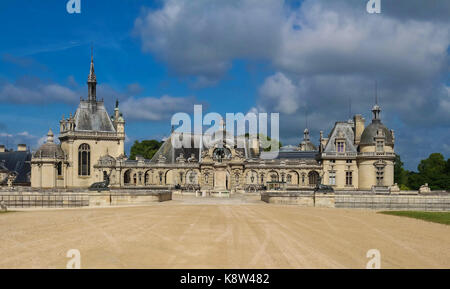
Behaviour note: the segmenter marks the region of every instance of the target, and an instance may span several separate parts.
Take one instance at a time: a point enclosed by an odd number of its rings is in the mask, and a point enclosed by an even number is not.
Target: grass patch
[[[450,225],[450,212],[434,212],[414,211],[381,211],[382,214],[398,216],[413,218],[447,225]]]

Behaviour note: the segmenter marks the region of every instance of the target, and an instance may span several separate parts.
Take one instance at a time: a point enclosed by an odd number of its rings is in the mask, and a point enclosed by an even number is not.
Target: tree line
[[[420,186],[427,183],[432,190],[450,190],[450,158],[446,160],[441,153],[432,153],[427,159],[421,160],[417,168],[417,172],[405,170],[403,167],[403,163],[399,155],[396,155],[394,169],[394,182],[397,183],[401,190],[418,190]]]

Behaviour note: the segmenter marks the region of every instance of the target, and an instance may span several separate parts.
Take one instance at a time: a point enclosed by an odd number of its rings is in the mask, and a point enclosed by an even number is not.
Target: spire
[[[304,141],[309,141],[310,139],[309,133],[309,129],[307,128],[305,128],[304,133]]]
[[[305,128],[303,134],[304,132],[304,141],[309,141],[310,139],[309,135],[308,122],[308,111],[306,105],[305,108]]]
[[[379,105],[378,104],[378,98],[377,85],[377,81],[375,81],[375,104],[372,109],[373,115],[373,120],[371,121],[380,121],[380,115],[381,109]]]
[[[51,129],[52,128],[50,128],[47,134],[47,143],[53,143],[54,141],[54,135]]]
[[[93,47],[91,47],[91,57],[90,72],[88,78],[87,85],[88,83],[88,100],[91,101],[96,101],[96,84],[97,84],[94,66],[93,53]]]

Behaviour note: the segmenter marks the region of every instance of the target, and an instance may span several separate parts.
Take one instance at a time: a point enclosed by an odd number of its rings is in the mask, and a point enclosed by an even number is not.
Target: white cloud
[[[151,97],[135,98],[131,97],[122,102],[120,106],[121,111],[122,111],[127,119],[132,120],[140,120],[157,121],[170,119],[173,114],[179,112],[188,112],[193,110],[194,103],[197,103],[194,97],[180,98],[182,97],[174,97],[165,95],[159,98]]]
[[[54,83],[46,83],[36,78],[23,78],[15,83],[7,82],[0,84],[0,101],[22,104],[29,104],[27,103],[45,105],[54,102],[75,103],[79,98],[77,92],[67,87]]]
[[[303,101],[299,97],[299,90],[297,86],[293,84],[291,80],[284,75],[285,74],[279,72],[274,75],[267,78],[262,86],[260,87],[259,92],[261,97],[259,102],[263,102],[268,107],[273,107],[273,111],[282,113],[291,114],[297,111],[298,108],[302,105]]]
[[[135,22],[135,34],[139,36],[144,50],[153,53],[159,58],[167,62],[172,70],[182,75],[199,77],[201,84],[206,85],[211,84],[222,76],[231,66],[231,62],[236,58],[259,59],[272,58],[280,42],[280,29],[284,7],[282,1],[256,0],[240,1],[230,0],[226,1],[184,0],[168,0],[163,2],[163,8],[156,10],[146,10]]]

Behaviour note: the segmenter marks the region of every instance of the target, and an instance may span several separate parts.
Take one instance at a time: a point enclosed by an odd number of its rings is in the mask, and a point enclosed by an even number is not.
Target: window
[[[351,164],[352,162],[352,160],[346,160],[347,165],[348,164]]]
[[[57,174],[58,176],[62,176],[62,162],[58,162],[57,165]]]
[[[210,174],[206,173],[205,172],[204,179],[205,184],[208,184],[209,180],[208,181],[209,177],[209,175]]]
[[[265,175],[261,174],[260,179],[261,180],[261,184],[265,183],[264,182],[264,176]]]
[[[309,181],[309,185],[318,185],[319,183],[318,184],[319,178],[319,174],[315,171],[311,171],[308,175]]]
[[[179,173],[180,183],[183,183],[183,173],[181,172]]]
[[[236,185],[239,185],[239,175],[237,172],[235,175],[235,181]]]
[[[78,174],[81,176],[89,176],[90,174],[90,146],[87,144],[83,144],[79,146],[78,155]]]
[[[379,152],[383,152],[384,150],[384,142],[382,141],[377,141],[376,144],[376,151]]]
[[[335,162],[335,160],[329,160],[331,161],[329,162],[334,164]]]
[[[351,186],[352,184],[352,173],[351,171],[347,171],[346,174],[346,184],[347,186]]]
[[[338,142],[337,145],[337,152],[339,153],[343,153],[344,151],[344,142]]]
[[[288,184],[292,184],[292,177],[289,173],[287,176],[287,182]]]
[[[329,185],[336,185],[336,173],[334,172],[330,172],[329,175]]]
[[[382,167],[377,167],[376,170],[377,168],[376,177],[376,182],[377,186],[381,186],[383,185],[384,175],[384,168]]]

